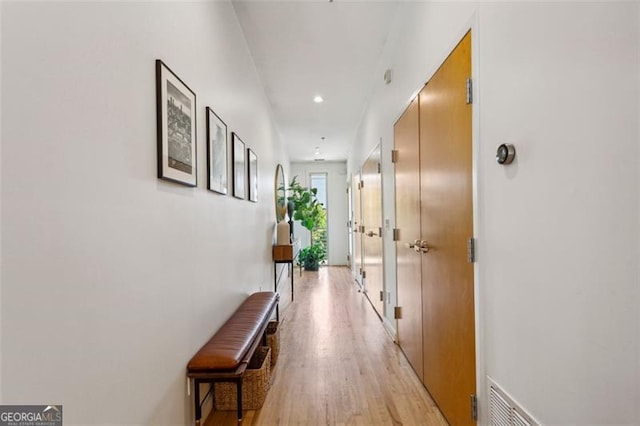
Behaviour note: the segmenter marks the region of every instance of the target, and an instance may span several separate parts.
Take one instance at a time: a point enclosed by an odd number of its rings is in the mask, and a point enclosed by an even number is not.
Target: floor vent
[[[493,426],[539,426],[539,423],[536,421],[510,398],[494,381],[488,378],[489,388],[489,423]]]

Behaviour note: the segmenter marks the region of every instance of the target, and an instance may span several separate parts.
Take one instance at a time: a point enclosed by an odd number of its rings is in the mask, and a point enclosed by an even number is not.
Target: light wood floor
[[[295,276],[295,300],[281,315],[281,348],[278,362],[273,371],[272,385],[262,409],[257,411],[245,411],[243,425],[446,425],[446,422],[413,371],[400,350],[386,333],[373,309],[352,278],[349,269],[338,267],[324,267],[318,272],[303,272],[303,277]],[[213,412],[205,426],[236,425],[236,412]]]

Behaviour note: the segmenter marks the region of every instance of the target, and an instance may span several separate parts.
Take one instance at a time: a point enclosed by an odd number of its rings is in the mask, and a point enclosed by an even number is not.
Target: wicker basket
[[[271,364],[272,368],[276,363],[278,358],[280,343],[280,336],[279,321],[270,321],[267,327],[266,332],[266,341],[271,350]]]
[[[261,408],[265,400],[270,384],[270,348],[267,346],[260,346],[256,350],[244,374],[242,389],[242,404],[244,410],[255,410]],[[237,388],[235,383],[222,382],[214,384],[214,397],[216,410],[237,410]]]

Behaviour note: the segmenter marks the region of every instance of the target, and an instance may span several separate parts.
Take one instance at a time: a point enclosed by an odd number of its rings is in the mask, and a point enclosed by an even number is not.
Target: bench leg
[[[242,397],[242,379],[241,379],[236,382],[237,388],[237,413],[238,425],[242,424],[243,418]]]
[[[194,379],[194,390],[195,412],[195,422],[196,426],[200,426],[201,415],[202,415],[201,411],[200,398],[200,382],[198,379]]]

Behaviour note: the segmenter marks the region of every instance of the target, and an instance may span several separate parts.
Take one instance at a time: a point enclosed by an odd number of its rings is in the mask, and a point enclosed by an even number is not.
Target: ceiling
[[[374,75],[374,70],[382,52],[398,2],[260,1],[234,1],[233,4],[252,56],[274,114],[274,119],[287,146],[291,161],[312,161],[318,159],[329,161],[346,160],[356,136],[357,127],[367,104],[374,82],[382,79],[382,75]],[[313,97],[320,94],[325,100],[321,103],[314,103]],[[315,155],[316,148],[321,152]]]

